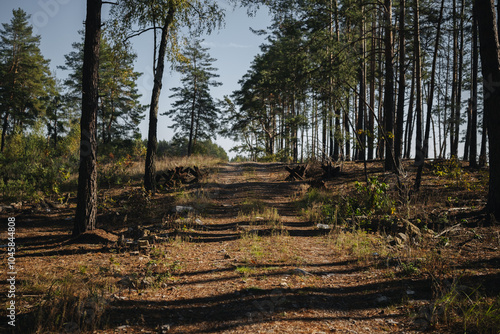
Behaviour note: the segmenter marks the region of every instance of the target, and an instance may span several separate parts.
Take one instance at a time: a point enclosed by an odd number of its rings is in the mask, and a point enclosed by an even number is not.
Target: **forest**
[[[0,212],[5,240],[1,257],[10,279],[4,280],[2,302],[8,312],[0,328],[11,333],[112,333],[275,332],[279,333],[378,332],[493,333],[500,332],[500,136],[500,4],[493,0],[380,0],[225,0],[88,0],[80,36],[54,74],[40,48],[41,38],[34,30],[31,15],[19,7],[0,28]],[[205,37],[222,30],[235,9],[244,9],[250,18],[265,10],[272,20],[267,29],[248,29],[265,40],[238,83],[238,88],[216,99],[214,89],[225,86]],[[137,84],[145,75],[136,70],[136,41],[149,41],[153,57],[148,96]],[[229,153],[219,144],[222,137],[235,143]],[[177,86],[167,79],[175,72],[181,77]],[[48,6],[64,6],[64,0],[47,0]],[[169,119],[169,128],[158,127],[160,117]],[[166,94],[173,103],[161,104]],[[147,124],[147,132],[140,130],[140,124]]]

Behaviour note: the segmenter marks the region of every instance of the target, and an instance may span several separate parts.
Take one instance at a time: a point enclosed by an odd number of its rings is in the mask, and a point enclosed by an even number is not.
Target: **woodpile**
[[[163,180],[163,186],[166,188],[171,188],[177,186],[181,184],[189,184],[198,183],[203,176],[205,176],[205,173],[201,171],[198,166],[188,167],[184,167],[181,166],[161,172],[157,173],[156,178],[156,183],[160,185]]]
[[[299,165],[294,168],[288,167],[290,166],[285,166],[285,168],[289,173],[289,174],[285,180],[286,181],[291,181],[302,180],[305,178],[305,174],[307,169],[307,167],[303,165]]]
[[[308,164],[309,165],[298,165],[294,167],[286,166],[284,167],[289,174],[284,181],[305,181],[313,187],[316,188],[325,188],[325,181],[340,176],[340,167],[334,167],[333,162],[329,162],[320,166],[316,166],[317,168],[312,167]]]

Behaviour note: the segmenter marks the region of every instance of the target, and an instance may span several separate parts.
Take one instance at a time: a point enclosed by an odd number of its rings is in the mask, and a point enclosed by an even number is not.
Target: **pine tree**
[[[210,57],[207,48],[202,47],[200,40],[194,40],[191,44],[187,46],[184,55],[187,62],[176,67],[182,75],[181,82],[183,86],[170,89],[175,93],[169,97],[178,99],[172,105],[172,109],[162,114],[171,116],[174,123],[171,127],[176,131],[178,136],[188,138],[188,157],[192,154],[197,140],[209,139],[214,136],[218,125],[218,121],[219,108],[210,93],[210,87],[217,87],[222,83],[212,80],[220,75],[214,73],[218,70],[211,65],[217,60]]]
[[[485,94],[484,99],[484,111],[486,120],[490,150],[489,159],[490,164],[489,173],[489,188],[487,208],[489,212],[493,215],[496,221],[500,221],[500,156],[498,153],[500,145],[500,133],[498,130],[500,126],[500,113],[498,108],[500,101],[500,67],[500,45],[498,35],[498,31],[493,0],[478,0],[475,4],[475,8],[478,19],[478,34],[480,43],[480,53],[482,68],[483,82]]]
[[[13,10],[13,18],[9,24],[3,24],[3,29],[0,29],[0,71],[1,75],[0,84],[0,114],[2,121],[2,133],[0,149],[3,153],[5,147],[7,134],[15,128],[22,133],[28,127],[34,124],[38,117],[44,113],[47,107],[50,95],[54,90],[55,82],[51,75],[48,65],[49,61],[44,59],[39,48],[40,36],[34,36],[32,28],[28,23],[29,17],[22,9]]]
[[[145,107],[139,103],[139,95],[136,82],[142,73],[134,72],[133,63],[137,55],[132,52],[130,44],[112,36],[109,32],[104,31],[101,37],[100,46],[101,44],[99,70],[99,102],[97,135],[101,143],[109,143],[114,139],[131,139],[138,133],[138,125],[144,118]],[[71,71],[64,83],[68,89],[67,100],[72,101],[77,109],[81,102],[81,85],[83,58],[83,43],[74,43],[73,47],[75,50],[66,55],[65,65],[59,68]]]
[[[153,67],[154,79],[149,113],[148,141],[145,165],[144,184],[146,190],[155,193],[156,189],[155,177],[156,173],[156,166],[155,162],[157,146],[157,129],[159,100],[161,92],[166,56],[174,60],[177,55],[176,48],[178,44],[178,34],[181,27],[188,27],[192,32],[200,33],[205,31],[209,33],[223,22],[224,12],[214,0],[195,1],[189,0],[182,0],[176,1],[170,0],[148,1],[122,0],[111,11],[111,15],[115,21],[115,26],[129,33],[129,38],[140,35],[149,31],[154,30],[154,63]],[[157,31],[159,32],[160,38],[158,38]]]
[[[80,161],[78,182],[77,203],[73,233],[76,236],[90,230],[94,230],[96,226],[97,210],[97,151],[96,122],[98,106],[98,72],[101,30],[101,16],[102,0],[87,0],[87,7],[83,63],[82,70],[82,109],[80,126],[81,132]]]

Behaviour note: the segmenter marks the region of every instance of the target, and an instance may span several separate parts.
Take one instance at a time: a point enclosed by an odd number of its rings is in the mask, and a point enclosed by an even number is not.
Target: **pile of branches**
[[[309,166],[299,165],[293,168],[292,168],[288,166],[285,166],[285,168],[289,174],[286,178],[285,181],[290,181],[303,180],[306,176],[306,172]]]
[[[339,176],[340,172],[340,167],[334,167],[331,161],[327,163],[320,165],[321,169],[314,170],[310,165],[298,165],[294,167],[285,166],[285,168],[289,174],[284,181],[300,181],[304,180],[308,178],[315,180],[319,182],[324,180],[328,180]]]
[[[198,166],[188,167],[184,167],[181,166],[161,172],[157,173],[156,178],[156,183],[159,184],[163,181],[163,186],[166,188],[171,188],[177,186],[181,184],[189,184],[198,183],[201,178],[205,176],[205,173],[201,171]]]

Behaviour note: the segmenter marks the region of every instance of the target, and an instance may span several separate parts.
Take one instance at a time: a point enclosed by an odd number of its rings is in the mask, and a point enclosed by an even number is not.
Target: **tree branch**
[[[133,34],[129,35],[125,38],[125,41],[129,40],[131,38],[136,37],[146,32],[152,30],[161,29],[163,28],[159,27],[154,26],[154,27],[147,28],[142,30],[135,31]]]

